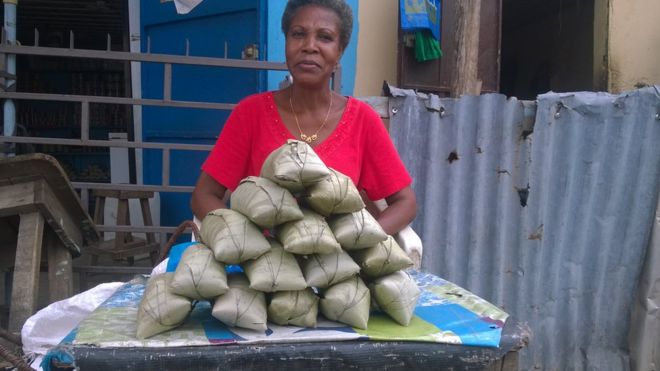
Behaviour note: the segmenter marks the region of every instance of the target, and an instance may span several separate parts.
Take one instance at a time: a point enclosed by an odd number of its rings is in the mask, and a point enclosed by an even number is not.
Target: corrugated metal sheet
[[[521,369],[568,370],[599,369],[624,370],[630,368],[627,340],[633,298],[649,238],[657,201],[660,178],[660,95],[657,88],[647,88],[616,96],[602,93],[546,94],[538,97],[535,117],[525,113],[534,110],[534,102],[525,103],[496,94],[454,99],[408,96],[394,99],[390,132],[413,177],[419,208],[414,227],[424,242],[423,268],[460,285],[500,306],[530,326],[533,332],[530,344],[521,354]]]
[[[660,364],[660,249],[660,201],[659,199],[656,211],[654,226],[652,232],[651,240],[644,264],[633,311],[630,342],[631,356],[634,370],[660,370]]]

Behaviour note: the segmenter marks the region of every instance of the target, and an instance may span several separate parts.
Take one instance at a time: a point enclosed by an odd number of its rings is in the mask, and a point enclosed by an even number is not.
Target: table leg
[[[58,301],[72,296],[73,292],[72,261],[71,255],[69,251],[61,242],[57,236],[52,233],[47,233],[47,243],[48,265],[49,287],[50,302]]]
[[[129,208],[128,199],[118,199],[117,210],[116,225],[123,226],[130,225],[129,212]],[[124,232],[115,232],[115,250],[122,250],[125,248],[125,244],[131,240],[130,233]]]
[[[97,225],[104,225],[104,218],[105,196],[99,196],[97,195],[95,199],[94,222]],[[90,260],[90,265],[98,265],[99,255],[92,253]],[[99,232],[100,240],[99,245],[104,239],[104,232]],[[81,273],[81,277],[85,274]]]
[[[518,360],[519,356],[518,351],[509,351],[501,358],[492,362],[489,366],[484,369],[484,371],[518,371],[519,369]]]
[[[20,222],[17,243],[10,312],[9,317],[9,332],[20,332],[24,322],[36,311],[38,296],[40,263],[41,255],[41,250],[44,227],[44,217],[38,212],[20,214]]]
[[[150,209],[149,200],[148,198],[140,198],[140,202],[143,219],[143,224],[146,226],[153,226],[153,222]],[[149,253],[151,261],[153,266],[157,265],[160,252],[159,250],[154,250]],[[146,232],[146,243],[149,245],[156,244],[155,233],[151,232]]]

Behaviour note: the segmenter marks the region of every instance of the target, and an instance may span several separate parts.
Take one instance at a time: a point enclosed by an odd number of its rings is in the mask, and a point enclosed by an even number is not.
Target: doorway
[[[537,95],[552,91],[559,92],[593,90],[601,88],[597,70],[598,63],[594,46],[594,38],[595,0],[503,0],[502,47],[501,55],[502,61],[500,86],[503,94],[521,99],[536,99]]]

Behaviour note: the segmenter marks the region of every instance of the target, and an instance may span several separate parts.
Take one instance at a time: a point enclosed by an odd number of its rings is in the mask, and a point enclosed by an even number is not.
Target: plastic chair
[[[399,245],[406,253],[410,257],[414,264],[413,267],[420,270],[423,253],[423,247],[421,239],[412,228],[411,225],[409,225],[393,236]],[[387,202],[383,199],[374,202],[374,205],[381,211],[387,207]]]

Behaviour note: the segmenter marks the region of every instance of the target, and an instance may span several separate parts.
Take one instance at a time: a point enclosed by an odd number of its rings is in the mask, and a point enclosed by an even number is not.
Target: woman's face
[[[315,5],[308,5],[298,9],[294,16],[286,36],[286,63],[295,83],[304,86],[320,86],[327,85],[331,75],[341,56],[339,19],[334,11]]]

